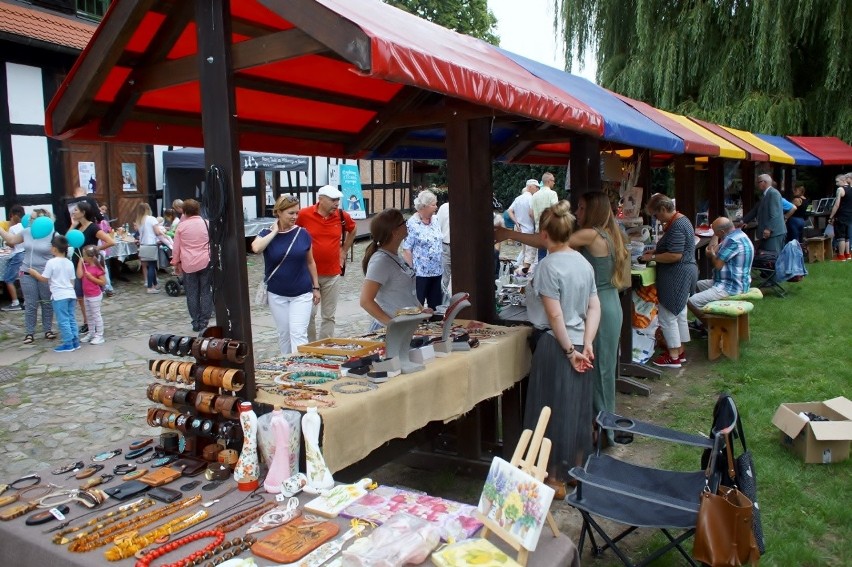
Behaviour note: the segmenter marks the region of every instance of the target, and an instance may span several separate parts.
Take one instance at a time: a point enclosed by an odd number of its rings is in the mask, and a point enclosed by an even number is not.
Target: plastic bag
[[[406,564],[419,564],[426,560],[431,552],[440,542],[439,532],[433,524],[407,513],[400,513],[394,515],[367,537],[358,539],[342,553],[342,567],[400,567]]]
[[[824,232],[824,236],[828,237],[833,239],[835,236],[835,229],[833,224],[827,224],[827,225]]]

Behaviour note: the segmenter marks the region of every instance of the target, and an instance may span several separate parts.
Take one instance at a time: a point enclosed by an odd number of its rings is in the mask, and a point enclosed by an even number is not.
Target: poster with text
[[[353,219],[362,219],[366,218],[366,213],[363,198],[359,171],[357,165],[339,164],[340,180],[340,184],[342,195],[340,207],[344,210],[348,212]]]
[[[137,180],[136,163],[121,163],[122,175],[122,187],[124,192],[135,192],[137,189]]]
[[[97,186],[95,164],[94,162],[78,162],[78,166],[79,186],[86,190],[87,194],[91,194],[96,192]]]

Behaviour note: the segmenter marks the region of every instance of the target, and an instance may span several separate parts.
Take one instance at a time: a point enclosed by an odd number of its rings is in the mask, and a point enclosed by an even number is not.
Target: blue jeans
[[[157,285],[157,261],[143,261],[146,273],[146,287],[151,288]]]
[[[68,345],[73,345],[79,342],[78,335],[78,330],[75,315],[75,311],[76,299],[52,300],[53,311],[55,315],[63,344]]]
[[[805,227],[805,219],[803,218],[794,216],[787,220],[787,234],[786,241],[788,242],[794,240],[798,242],[802,240],[804,225]]]

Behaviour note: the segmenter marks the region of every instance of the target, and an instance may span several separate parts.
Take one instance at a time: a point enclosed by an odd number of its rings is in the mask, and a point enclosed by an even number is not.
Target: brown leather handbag
[[[751,500],[735,487],[720,486],[716,494],[711,493],[706,484],[701,496],[693,548],[693,558],[712,567],[734,567],[749,564],[758,565],[760,555],[752,529],[753,519],[753,506]],[[729,476],[734,482],[735,472],[729,435],[725,434]],[[710,472],[709,464],[706,473],[709,479]]]

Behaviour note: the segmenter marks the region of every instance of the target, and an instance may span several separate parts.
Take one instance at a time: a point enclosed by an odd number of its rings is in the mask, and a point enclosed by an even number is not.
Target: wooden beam
[[[385,128],[385,123],[398,113],[417,108],[434,94],[409,86],[402,88],[368,124],[356,135],[354,139],[346,148],[346,154],[355,154],[362,150],[370,150],[378,146],[390,135],[390,131]]]
[[[384,129],[392,131],[401,128],[406,128],[436,126],[441,126],[452,120],[466,120],[478,118],[494,118],[498,116],[504,117],[505,113],[481,106],[445,98],[438,103],[430,106],[423,106],[396,113],[384,121]]]
[[[237,71],[303,56],[325,52],[327,48],[298,29],[291,29],[234,44],[231,48],[233,71]],[[137,75],[136,86],[141,92],[145,92],[191,82],[198,80],[199,74],[196,64],[196,56],[192,55],[159,63],[140,70]]]
[[[86,57],[80,59],[73,78],[59,99],[51,117],[53,133],[63,133],[79,125],[85,120],[86,110],[113,67],[120,57],[126,45],[137,29],[148,10],[155,0],[124,0],[111,7],[109,17],[100,27],[94,41],[88,47]]]
[[[197,63],[200,83],[205,163],[208,172],[214,165],[220,173],[221,188],[210,182],[205,190],[206,194],[216,191],[223,192],[217,196],[224,205],[220,218],[210,218],[211,237],[211,255],[214,273],[214,290],[216,322],[223,330],[224,336],[245,342],[249,346],[247,358],[241,365],[246,377],[244,395],[251,402],[255,396],[254,361],[246,257],[239,153],[236,123],[236,107],[231,56],[230,0],[195,0],[198,44]]]
[[[245,75],[237,74],[235,78],[235,87],[272,94],[286,96],[352,108],[377,112],[386,106],[384,102],[332,92],[311,87]]]
[[[145,52],[140,59],[139,64],[143,68],[160,62],[164,60],[193,17],[194,7],[191,2],[181,2],[169,12]],[[105,137],[115,136],[120,131],[133,108],[143,93],[136,86],[136,70],[130,74],[116,95],[109,112],[102,118],[99,126],[100,134]]]
[[[675,169],[675,196],[678,211],[682,213],[694,225],[696,214],[695,183],[695,156],[687,154],[675,155],[674,161]]]
[[[313,38],[326,46],[362,71],[369,71],[371,67],[371,39],[359,27],[318,2],[307,0],[258,0],[260,4],[277,14]]]
[[[578,135],[571,139],[570,162],[570,198],[573,211],[577,209],[579,195],[591,191],[597,191],[601,190],[600,165],[600,141],[588,135]]]
[[[496,148],[493,152],[493,159],[503,158],[508,162],[514,161],[520,157],[529,153],[535,144],[533,140],[536,136],[550,130],[552,126],[548,124],[537,122],[531,122],[527,125],[523,125],[518,128],[518,132],[505,141],[502,145]]]
[[[490,204],[492,197],[492,165],[490,147],[490,118],[479,118],[471,120],[456,120],[447,124],[447,153],[448,183],[451,188],[450,210],[451,253],[453,290],[469,292],[471,306],[462,312],[462,318],[491,322],[497,321],[494,300],[493,216]]]

